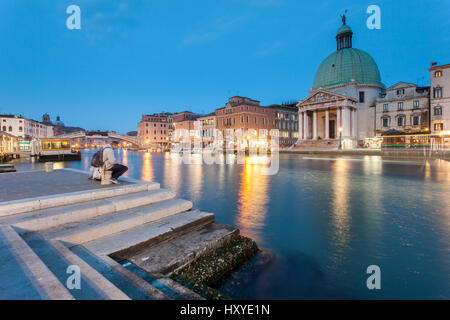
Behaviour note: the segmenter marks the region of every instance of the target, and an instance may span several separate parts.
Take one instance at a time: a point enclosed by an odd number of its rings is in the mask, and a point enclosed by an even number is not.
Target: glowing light
[[[238,205],[239,215],[235,218],[237,219],[236,223],[240,228],[243,234],[248,236],[257,241],[260,240],[260,231],[266,224],[266,218],[267,210],[266,205],[268,201],[268,180],[267,176],[260,174],[264,167],[264,166],[252,164],[253,160],[247,157],[241,175],[241,183],[239,193]]]

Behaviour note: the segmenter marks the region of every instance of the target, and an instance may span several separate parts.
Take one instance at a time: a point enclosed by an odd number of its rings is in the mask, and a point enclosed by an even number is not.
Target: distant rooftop
[[[429,70],[431,70],[429,71],[437,69],[450,68],[450,64],[438,65],[438,63],[437,62],[433,62],[432,61],[431,66]]]

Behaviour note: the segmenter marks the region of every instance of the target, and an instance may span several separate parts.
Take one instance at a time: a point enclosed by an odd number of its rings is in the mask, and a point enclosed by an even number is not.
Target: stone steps
[[[204,298],[187,288],[169,278],[159,274],[157,275],[149,273],[141,269],[135,265],[125,260],[121,263],[123,263],[123,268],[132,273],[137,277],[150,284],[169,297],[174,300],[204,300]]]
[[[112,283],[129,297],[134,300],[170,300],[171,298],[144,280],[140,278],[128,270],[124,268],[117,262],[107,256],[99,256],[92,253],[82,246],[72,246],[69,250],[72,252],[88,264],[105,278]]]
[[[75,299],[74,298],[48,267],[19,235],[11,226],[0,226],[0,257],[2,262],[0,265],[0,275],[8,275],[0,284],[0,298],[11,300],[34,299],[69,300]]]
[[[0,202],[0,261],[8,261],[0,265],[0,299],[66,299],[89,300],[111,299],[118,300],[168,300],[172,299],[199,300],[203,298],[169,278],[170,273],[236,237],[240,233],[235,228],[215,223],[213,214],[199,211],[191,211],[193,204],[189,201],[177,199],[175,193],[161,188],[158,183],[145,183],[130,180],[119,186],[102,187],[89,183],[90,190],[4,202]],[[64,172],[59,172],[55,181],[77,181],[72,189],[70,184],[65,183],[49,188],[49,192],[57,192],[62,188],[66,190],[82,190],[85,180],[83,174],[71,175],[71,179],[64,180]],[[67,281],[72,274],[67,269],[71,266],[79,266],[81,274],[81,290],[67,289]],[[31,195],[46,194],[39,189],[37,193],[29,188],[23,193],[7,195],[2,199],[18,199],[25,194]],[[39,177],[51,183],[50,177],[40,172]],[[35,181],[34,177],[20,177],[26,181]]]
[[[28,199],[9,201],[0,203],[0,217],[9,216],[22,213],[64,206],[109,198],[141,192],[156,190],[160,188],[159,183],[143,183],[139,184],[130,184],[93,190],[75,192]]]
[[[78,300],[107,300],[111,299],[118,300],[129,300],[129,297],[94,269],[74,254],[67,248],[58,241],[47,241],[38,233],[31,232],[21,236],[39,258],[50,270],[56,277],[60,283],[65,286],[71,274],[67,273],[69,266],[79,266],[81,275],[81,289],[70,290],[71,295]]]
[[[73,223],[66,224],[55,228],[46,230],[42,232],[45,238],[59,240],[74,244],[82,244],[102,238],[114,234],[137,227],[144,224],[162,219],[172,215],[190,210],[193,204],[189,201],[178,199],[174,199],[136,208],[120,211],[112,214],[96,217]]]
[[[132,229],[128,230],[100,239],[83,244],[87,249],[98,255],[107,255],[119,260],[129,259],[130,258],[144,249],[148,249],[193,231],[199,230],[213,223],[214,223],[214,215],[210,213],[206,213],[198,211],[189,211],[167,217],[158,221],[145,224]]]
[[[330,149],[337,148],[339,144],[339,139],[335,140],[336,139],[331,139],[329,140],[300,140],[295,146],[295,148],[328,148]]]
[[[229,226],[217,223],[215,223],[200,230],[194,231],[157,246],[153,248],[147,249],[130,259],[131,262],[140,268],[152,274],[168,274],[190,263],[199,257],[219,247],[228,241],[235,239],[239,234],[239,230]]]
[[[147,191],[116,197],[76,204],[14,215],[4,218],[0,218],[0,223],[13,225],[19,228],[31,231],[39,231],[57,227],[66,224],[78,222],[108,214],[172,199],[175,197],[175,193],[164,189],[159,189],[151,191]]]

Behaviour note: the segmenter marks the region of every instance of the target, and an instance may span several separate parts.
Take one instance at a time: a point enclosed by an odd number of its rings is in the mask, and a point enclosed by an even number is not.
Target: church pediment
[[[311,95],[306,99],[302,101],[298,104],[299,107],[308,105],[313,104],[328,102],[333,102],[337,101],[350,100],[356,102],[356,100],[350,97],[323,90],[319,90]]]
[[[398,83],[388,88],[387,90],[392,90],[405,88],[412,87],[416,87],[416,85],[411,83],[403,82],[398,82]]]

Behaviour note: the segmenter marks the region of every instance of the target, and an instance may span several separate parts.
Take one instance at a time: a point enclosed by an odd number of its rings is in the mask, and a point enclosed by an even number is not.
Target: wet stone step
[[[123,260],[118,262],[125,268],[133,273],[153,286],[165,294],[169,297],[174,300],[203,300],[200,296],[186,288],[183,287],[170,279],[153,275],[143,270],[137,266],[127,260]]]
[[[118,288],[122,291],[130,298],[134,300],[156,300],[160,299],[163,295],[156,295],[153,293],[145,290],[120,273],[111,266],[104,261],[99,257],[93,254],[86,249],[81,246],[74,246],[70,248],[72,252],[82,259],[98,272],[112,283]]]
[[[23,235],[22,237],[29,246],[45,264],[61,283],[65,285],[69,276],[66,269],[72,264],[65,259],[59,252],[37,233],[30,232]],[[101,294],[101,290],[94,285],[85,277],[83,272],[81,272],[81,289],[77,290],[71,290],[70,292],[75,299],[80,300],[101,300],[105,299],[105,296]]]
[[[219,223],[215,223],[200,230],[194,231],[148,250],[142,252],[129,259],[133,263],[144,270],[151,273],[166,274],[170,273],[179,268],[193,261],[197,258],[205,254],[227,242],[239,236],[239,231],[233,227]]]

